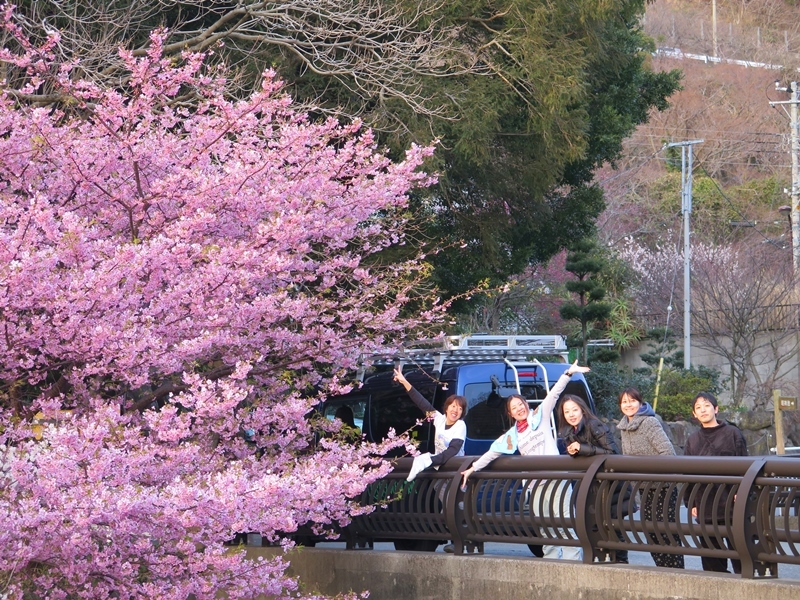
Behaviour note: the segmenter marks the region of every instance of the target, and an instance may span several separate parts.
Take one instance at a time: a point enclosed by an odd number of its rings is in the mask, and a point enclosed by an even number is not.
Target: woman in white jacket
[[[432,404],[409,383],[400,369],[395,368],[394,373],[394,380],[400,383],[406,390],[413,403],[428,416],[433,416],[433,423],[435,432],[434,447],[434,453],[424,453],[415,457],[412,468],[407,478],[411,482],[420,471],[431,466],[438,467],[454,456],[463,456],[466,433],[466,425],[462,418],[466,410],[467,402],[463,396],[457,395],[452,395],[445,399],[442,412],[436,411]]]

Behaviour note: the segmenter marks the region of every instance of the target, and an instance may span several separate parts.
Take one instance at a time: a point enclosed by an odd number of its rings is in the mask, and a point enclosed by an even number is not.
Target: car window
[[[524,383],[520,382],[520,389],[522,394],[529,402],[532,407],[538,406],[547,395],[547,391],[542,384]]]
[[[504,433],[510,426],[510,419],[505,412],[505,400],[496,394],[492,394],[492,384],[488,382],[469,384],[464,387],[464,394],[468,402],[468,411],[465,419],[468,437],[474,439],[495,439]]]
[[[505,411],[505,399],[492,392],[492,386],[491,382],[467,384],[464,388],[464,394],[468,402],[468,411],[465,419],[468,437],[472,439],[493,440],[499,437],[511,427],[511,420]],[[520,388],[522,395],[527,399],[532,409],[537,408],[548,393],[542,383],[520,381]],[[588,394],[584,382],[576,381],[568,384],[564,393],[574,394],[586,400],[592,408],[594,406],[588,399]],[[551,417],[551,427],[555,435],[557,421],[555,417],[557,409]]]
[[[338,418],[347,424],[353,426],[359,430],[363,430],[363,423],[367,402],[366,398],[348,398],[343,402],[326,404],[323,411],[324,417],[330,420]],[[352,423],[348,421],[352,418]]]
[[[420,452],[433,451],[433,448],[427,448],[430,435],[430,429],[432,425],[429,420],[425,420],[425,416],[410,399],[404,390],[398,386],[400,392],[373,396],[372,405],[370,413],[370,422],[372,437],[376,441],[385,439],[388,435],[390,429],[394,429],[397,434],[410,430],[412,438],[421,441]],[[424,420],[420,425],[416,425],[418,420]]]

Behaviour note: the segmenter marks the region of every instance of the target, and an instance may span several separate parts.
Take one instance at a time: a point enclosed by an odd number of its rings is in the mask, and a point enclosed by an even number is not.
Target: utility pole
[[[717,21],[716,0],[712,0],[712,29],[713,51],[713,55],[716,59],[718,56],[717,28]]]
[[[688,370],[691,365],[691,312],[690,271],[691,250],[690,239],[690,217],[692,209],[692,169],[693,155],[692,150],[694,144],[701,143],[705,140],[694,140],[667,144],[666,147],[681,147],[682,155],[682,169],[681,173],[682,191],[682,208],[684,231],[684,361],[684,368]]]
[[[790,100],[784,101],[770,102],[770,106],[785,105],[789,104],[790,127],[792,183],[790,193],[791,200],[790,205],[791,209],[790,213],[793,255],[793,266],[796,276],[800,271],[800,137],[798,115],[798,82],[791,82],[788,87],[782,87],[776,81],[776,90],[790,93]]]
[[[791,234],[793,265],[793,273],[796,282],[800,271],[800,124],[798,120],[798,82],[791,82],[788,87],[781,87],[778,81],[776,81],[776,90],[790,93],[790,100],[784,101],[770,102],[770,106],[784,105],[789,104],[791,153],[791,163],[792,181],[790,193],[790,209],[789,214],[791,225]],[[780,391],[776,390],[773,395],[776,435],[776,450],[778,454],[783,454],[784,448],[782,417],[780,402]],[[797,344],[800,345],[799,338]],[[795,292],[797,298],[797,290]]]

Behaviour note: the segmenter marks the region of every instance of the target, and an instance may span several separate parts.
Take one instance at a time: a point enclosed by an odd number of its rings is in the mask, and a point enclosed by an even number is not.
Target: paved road
[[[502,543],[486,543],[484,547],[484,554],[495,556],[508,556],[534,558],[526,545]],[[800,565],[779,564],[780,579],[788,579],[800,581]],[[629,564],[643,566],[655,567],[649,553],[641,552],[629,552]],[[685,556],[685,566],[687,570],[702,570],[700,558],[695,556]],[[317,544],[317,548],[345,548],[344,542],[326,542]],[[376,543],[374,550],[394,551],[393,543]],[[442,553],[444,548],[440,545],[436,552]]]

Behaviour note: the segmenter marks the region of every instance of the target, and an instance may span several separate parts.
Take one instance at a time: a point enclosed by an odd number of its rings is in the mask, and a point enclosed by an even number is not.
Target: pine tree
[[[580,322],[581,330],[582,360],[588,359],[587,348],[589,326],[594,323],[609,318],[612,308],[611,304],[603,301],[607,290],[594,278],[604,269],[605,261],[596,241],[589,238],[584,238],[574,244],[567,255],[566,270],[576,276],[576,280],[566,282],[566,289],[577,297],[577,301],[569,301],[563,304],[559,310],[561,317],[566,320],[574,320]]]

